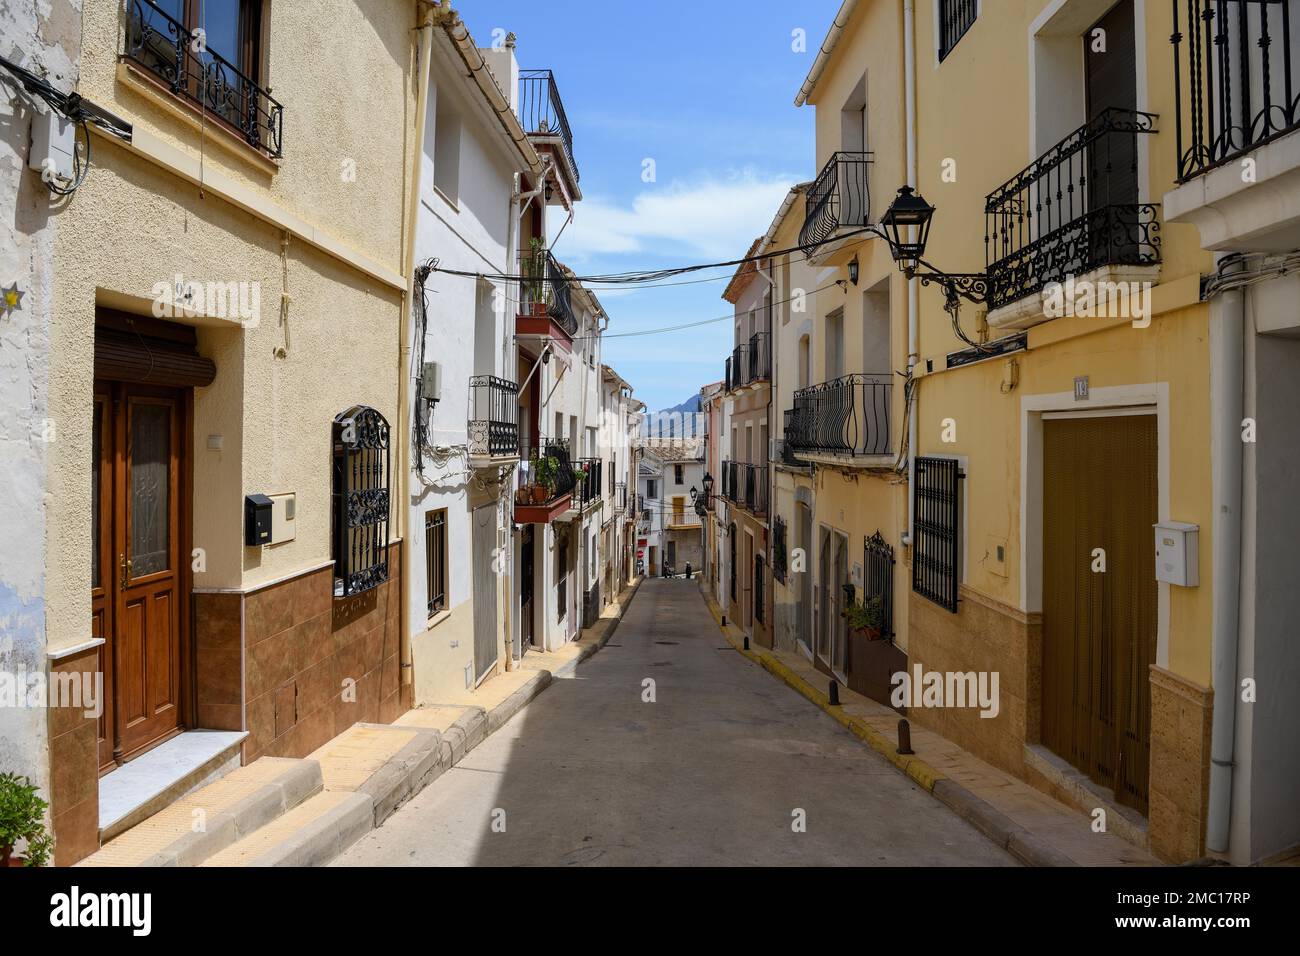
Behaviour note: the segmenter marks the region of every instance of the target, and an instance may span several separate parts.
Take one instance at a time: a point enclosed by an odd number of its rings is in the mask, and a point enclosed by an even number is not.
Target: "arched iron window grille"
[[[390,486],[391,456],[388,422],[379,412],[366,406],[355,406],[337,415],[333,423],[333,470],[332,513],[333,555],[335,563],[334,597],[349,597],[377,587],[389,579],[388,545],[391,504]]]

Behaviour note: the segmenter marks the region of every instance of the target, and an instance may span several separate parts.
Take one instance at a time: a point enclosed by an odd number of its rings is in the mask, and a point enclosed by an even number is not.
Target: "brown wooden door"
[[[1113,791],[1118,801],[1146,813],[1148,801],[1150,714],[1149,668],[1155,659],[1157,623],[1157,588],[1154,575],[1154,523],[1157,519],[1157,436],[1154,414],[1053,420],[1044,422],[1044,482],[1042,743]],[[1100,569],[1098,549],[1104,552],[1104,571]]]
[[[91,601],[97,635],[106,638],[100,652],[105,678],[105,715],[100,725],[100,768],[120,764],[181,730],[182,567],[181,518],[184,394],[174,390],[114,383],[97,388],[95,438],[97,467],[94,474],[95,510],[92,521],[96,542]]]

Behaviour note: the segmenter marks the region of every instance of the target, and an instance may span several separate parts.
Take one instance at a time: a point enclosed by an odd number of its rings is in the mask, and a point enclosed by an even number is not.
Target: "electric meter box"
[[[48,162],[53,176],[65,182],[71,182],[74,178],[74,155],[76,147],[76,126],[69,120],[49,109],[43,114],[35,116],[32,122],[32,145],[28,161],[29,168],[44,172]]]
[[[1199,585],[1199,526],[1180,522],[1166,522],[1154,524],[1155,538],[1156,580],[1181,587],[1195,587]]]

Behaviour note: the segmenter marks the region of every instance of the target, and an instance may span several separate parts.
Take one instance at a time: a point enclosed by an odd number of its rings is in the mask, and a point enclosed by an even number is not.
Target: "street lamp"
[[[923,258],[935,209],[907,185],[899,187],[898,194],[879,220],[884,229],[876,232],[889,244],[893,257],[907,278],[919,278],[923,285],[937,284],[944,290],[946,310],[955,317],[959,304],[959,296],[981,305],[987,301],[988,283],[987,273],[945,273],[928,264]],[[916,228],[915,238],[909,242],[907,230]]]

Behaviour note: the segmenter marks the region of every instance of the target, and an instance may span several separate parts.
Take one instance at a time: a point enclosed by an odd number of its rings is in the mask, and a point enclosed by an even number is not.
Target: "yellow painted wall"
[[[279,300],[284,286],[280,228],[191,183],[126,146],[95,134],[91,173],[63,213],[56,251],[50,401],[59,436],[51,451],[48,640],[54,649],[89,637],[91,406],[96,303],[149,315],[155,284],[173,280],[258,283],[261,317],[254,327],[198,318],[200,351],[218,363],[214,385],[195,390],[194,547],[205,549],[206,571],[195,575],[196,588],[246,589],[329,562],[331,423],[337,413],[357,403],[372,405],[397,426],[398,323],[402,313],[402,290],[308,243],[292,240],[287,251],[290,307],[282,326]],[[414,9],[399,0],[362,4],[346,0],[315,0],[302,4],[272,3],[268,83],[285,107],[285,157],[275,177],[264,176],[259,165],[222,150],[117,76],[122,17],[119,4],[88,4],[84,12],[86,41],[80,92],[133,123],[242,185],[243,199],[266,204],[399,275],[406,130],[414,115],[414,90],[407,82]],[[261,549],[242,548],[243,495],[253,493],[297,493],[297,540]],[[340,155],[359,157],[357,181],[341,181]],[[222,435],[222,451],[207,450],[208,435]],[[331,23],[329,30],[303,30],[313,21]],[[346,62],[365,73],[347,76]]]

